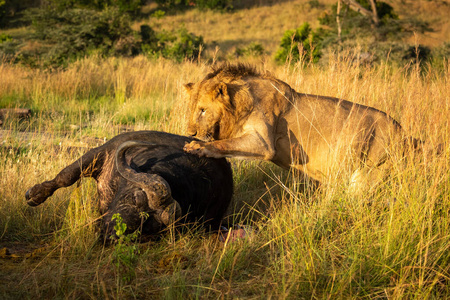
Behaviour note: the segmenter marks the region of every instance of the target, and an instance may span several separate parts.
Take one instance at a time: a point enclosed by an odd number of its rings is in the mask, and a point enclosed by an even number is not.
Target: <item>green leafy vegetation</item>
[[[50,5],[55,8],[61,9],[62,10],[70,8],[92,8],[98,10],[102,10],[113,7],[119,10],[120,12],[125,13],[137,14],[140,10],[143,3],[143,0],[97,0],[93,1],[87,0],[50,0]]]
[[[112,219],[115,223],[114,227],[115,235],[114,239],[116,240],[112,257],[115,265],[119,274],[118,278],[122,279],[119,284],[129,284],[136,276],[135,270],[140,252],[137,244],[139,235],[139,230],[129,234],[126,234],[127,226],[123,221],[123,220],[119,213],[112,216]],[[147,217],[148,219],[148,214],[142,217],[144,222]]]
[[[248,45],[249,46],[243,47],[237,47],[234,54],[235,54],[236,57],[240,57],[242,56],[247,57],[251,56],[253,57],[257,57],[262,55],[265,54],[265,51],[263,47],[260,43],[253,42]]]
[[[292,63],[305,60],[327,64],[329,52],[344,51],[350,49],[361,52],[363,59],[371,64],[386,61],[400,65],[411,62],[442,64],[444,58],[441,45],[433,48],[425,45],[405,43],[414,33],[426,33],[434,30],[428,22],[413,16],[400,17],[393,4],[376,0],[377,17],[379,21],[375,24],[373,18],[359,11],[350,5],[348,1],[342,1],[339,11],[336,3],[327,5],[319,1],[307,1],[302,8],[322,11],[317,19],[320,25],[316,28],[311,27],[312,22],[304,22],[295,29],[288,30],[276,37],[281,38],[278,49],[267,50],[266,43],[261,43],[259,39],[242,40],[231,38],[223,48],[213,39],[205,39],[202,35],[187,29],[189,26],[179,24],[171,29],[160,26],[168,16],[191,12],[191,8],[198,8],[197,13],[208,15],[213,10],[221,10],[221,14],[202,27],[223,26],[216,19],[239,14],[238,8],[227,14],[222,11],[232,7],[234,2],[230,0],[203,0],[191,1],[185,0],[155,1],[151,10],[144,1],[101,0],[95,1],[76,0],[52,1],[42,3],[30,0],[20,4],[5,0],[0,3],[0,11],[7,15],[3,20],[3,26],[12,27],[26,25],[26,33],[17,34],[1,33],[0,48],[0,55],[3,59],[34,67],[67,67],[68,63],[85,56],[98,55],[103,57],[116,56],[134,56],[142,54],[151,59],[164,58],[180,62],[184,60],[196,60],[202,56],[209,60],[216,60],[214,47],[206,47],[210,43],[230,52],[218,55],[220,59],[239,57],[254,58],[267,54],[273,57],[275,61],[281,64],[288,60]],[[354,0],[357,4],[370,13],[371,6],[368,0]],[[153,19],[161,20],[156,26],[150,25]],[[140,22],[139,26],[134,26],[132,20]],[[231,46],[234,39],[238,43],[235,47]],[[237,8],[243,6],[235,3]],[[244,6],[251,7],[255,3]]]
[[[332,15],[334,1],[305,1],[304,7],[295,1],[252,1],[256,8],[246,2],[246,10],[231,12],[189,9],[173,12],[154,5],[148,16],[123,12],[111,0],[107,6],[91,6],[101,1],[71,1],[59,24],[58,13],[44,20],[48,26],[38,30],[39,17],[23,19],[24,8],[39,7],[41,1],[5,1],[0,7],[7,17],[1,19],[0,108],[31,107],[32,117],[25,119],[6,116],[1,127],[0,164],[0,292],[2,299],[193,299],[271,299],[450,299],[450,135],[449,42],[441,37],[434,45],[409,44],[411,31],[426,32],[429,23],[404,17],[404,11],[395,9],[400,2],[385,1],[395,8],[378,27],[372,27],[371,19],[341,7],[341,35],[339,40],[335,15],[319,29],[314,27],[317,16],[325,11]],[[50,179],[92,147],[96,147],[121,132],[129,130],[158,130],[185,135],[189,108],[182,94],[182,83],[199,81],[208,72],[210,64],[226,57],[233,61],[237,55],[239,62],[249,62],[288,83],[298,92],[331,96],[368,105],[387,112],[401,123],[407,133],[426,142],[422,154],[405,160],[396,158],[385,182],[375,191],[355,197],[347,192],[349,180],[339,172],[315,193],[297,170],[285,171],[270,163],[230,159],[233,168],[235,192],[227,222],[246,225],[247,238],[221,243],[217,234],[197,230],[202,224],[192,224],[177,232],[168,229],[155,240],[138,244],[138,234],[128,234],[120,216],[116,217],[116,240],[106,247],[100,237],[96,182],[86,178],[70,187],[59,190],[39,207],[25,205],[24,192],[35,184]],[[273,12],[295,11],[301,21],[287,28],[302,28],[295,44],[286,39],[286,50],[294,51],[312,44],[321,50],[319,63],[315,63],[311,52],[300,60],[301,65],[277,64],[272,59],[284,34],[275,30],[289,20],[282,14],[273,18]],[[199,57],[200,35],[205,43],[212,42],[231,53],[211,54],[199,63],[184,60]],[[61,60],[49,60],[61,42],[71,49],[59,49]],[[421,1],[422,8],[432,4],[443,10],[446,6],[439,1]],[[300,25],[310,10],[318,12],[308,19],[309,26]],[[439,144],[444,147],[440,156],[430,154]],[[186,19],[198,22],[197,30]],[[371,57],[369,64],[362,59],[365,54]],[[416,63],[422,60],[422,70]]]
[[[308,59],[313,62],[317,62],[320,57],[320,40],[318,37],[316,32],[313,32],[309,24],[305,22],[300,27],[295,30],[287,30],[284,34],[281,40],[280,47],[275,56],[275,60],[280,63],[283,64],[288,61],[291,63],[295,63],[301,60]]]
[[[424,146],[433,148],[443,142],[443,153],[439,156],[424,153],[406,160],[395,158],[388,178],[377,190],[356,197],[348,192],[349,178],[339,173],[317,191],[312,193],[300,172],[284,171],[272,164],[255,161],[230,160],[233,167],[235,194],[228,220],[233,224],[246,224],[247,238],[221,243],[217,234],[196,230],[201,224],[187,226],[175,234],[175,230],[166,230],[158,239],[141,244],[136,242],[138,236],[127,232],[123,222],[116,216],[116,241],[106,247],[99,236],[96,187],[95,181],[86,179],[71,187],[59,190],[39,207],[28,207],[24,202],[24,192],[35,184],[51,178],[86,151],[88,139],[100,138],[100,144],[120,132],[121,128],[157,130],[183,134],[186,128],[187,102],[179,99],[177,87],[181,77],[201,79],[205,72],[205,65],[148,59],[142,56],[130,58],[85,57],[64,68],[47,72],[14,64],[1,64],[0,103],[8,107],[33,105],[33,115],[26,120],[5,119],[0,158],[0,259],[4,272],[0,272],[0,292],[5,300],[45,296],[51,298],[189,298],[193,296],[200,298],[311,298],[356,299],[382,297],[398,299],[445,299],[449,297],[450,259],[450,223],[449,106],[448,64],[444,71],[430,68],[423,74],[414,64],[398,68],[389,64],[369,66],[337,53],[326,68],[311,62],[299,69],[288,65],[270,67],[274,77],[282,78],[299,92],[327,95],[351,100],[387,111],[400,122],[408,133],[427,142]]]
[[[42,41],[49,51],[39,57],[53,65],[62,65],[67,66],[68,61],[73,61],[80,57],[93,53],[97,53],[103,56],[116,55],[131,55],[134,50],[134,39],[130,25],[130,19],[128,15],[121,13],[118,9],[110,8],[100,11],[85,9],[42,9],[35,12],[31,17],[36,39]],[[37,53],[29,53],[27,58],[31,59]],[[39,47],[36,51],[40,51]]]
[[[201,54],[201,49],[205,47],[202,37],[188,32],[184,27],[173,32],[165,30],[156,32],[147,25],[142,25],[140,32],[136,32],[131,29],[131,14],[140,9],[140,1],[69,1],[55,1],[49,6],[27,10],[26,14],[34,33],[23,40],[13,40],[9,35],[1,34],[0,55],[5,59],[36,67],[67,67],[69,63],[86,56],[95,55],[103,57],[116,56],[135,56],[141,53],[153,58],[162,57],[180,62],[185,59],[197,59]]]
[[[3,33],[1,34],[0,35],[0,44],[4,42],[7,42],[12,41],[12,37],[10,35]]]
[[[141,47],[143,53],[149,57],[152,58],[164,57],[179,62],[183,61],[184,59],[193,60],[198,58],[201,54],[201,50],[204,44],[202,37],[188,32],[185,28],[181,28],[174,32],[163,31],[155,33],[149,26],[145,25],[141,27],[142,44]]]
[[[177,10],[190,8],[209,9],[221,10],[230,9],[234,6],[232,6],[233,0],[157,0],[154,2],[158,3],[159,7],[172,10]]]
[[[428,24],[413,17],[400,19],[397,13],[391,5],[382,1],[376,1],[376,7],[379,23],[375,25],[372,19],[351,8],[343,0],[339,15],[337,11],[338,4],[331,5],[331,13],[325,13],[319,19],[320,23],[323,27],[320,35],[322,39],[322,47],[332,51],[339,51],[343,49],[361,48],[372,57],[371,61],[384,61],[388,59],[388,52],[390,61],[402,64],[411,60],[419,55],[418,62],[429,62],[431,57],[431,50],[425,46],[420,46],[420,51],[415,51],[418,45],[410,45],[403,43],[399,43],[399,41],[406,38],[416,32],[426,32],[431,30]],[[368,0],[355,0],[365,9],[371,11],[371,7]]]

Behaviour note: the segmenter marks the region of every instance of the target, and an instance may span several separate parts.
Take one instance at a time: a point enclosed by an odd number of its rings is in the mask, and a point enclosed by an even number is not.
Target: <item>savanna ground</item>
[[[299,174],[284,171],[268,163],[230,160],[234,171],[235,194],[228,221],[251,227],[248,239],[222,243],[215,234],[206,234],[196,227],[185,228],[180,235],[172,227],[159,240],[141,244],[130,242],[125,236],[118,245],[105,247],[99,242],[97,222],[100,216],[95,210],[96,186],[93,180],[83,179],[81,183],[58,191],[42,205],[34,208],[26,205],[24,195],[27,188],[52,177],[83,153],[88,145],[95,146],[125,130],[157,130],[185,134],[188,109],[182,90],[182,83],[199,80],[209,69],[209,64],[186,62],[178,64],[162,59],[150,60],[141,56],[133,58],[86,58],[69,65],[65,70],[43,71],[6,63],[0,64],[0,107],[30,107],[34,114],[24,121],[8,117],[3,122],[0,155],[0,293],[2,299],[44,298],[119,299],[251,298],[332,299],[386,298],[391,299],[444,299],[450,297],[450,172],[450,66],[447,60],[433,69],[414,65],[396,67],[383,63],[372,66],[361,65],[355,55],[331,54],[326,66],[307,65],[277,66],[269,60],[249,59],[260,68],[265,68],[300,92],[338,97],[382,109],[400,122],[408,134],[426,141],[430,148],[443,142],[444,152],[438,156],[425,152],[405,160],[392,155],[393,165],[388,179],[375,191],[357,197],[348,193],[348,178],[337,175],[315,193],[310,192]]]
[[[87,137],[110,138],[123,130],[124,124],[131,130],[145,129],[160,130],[183,134],[186,123],[187,106],[182,96],[182,82],[200,79],[208,69],[206,65],[190,63],[176,64],[164,60],[152,61],[139,57],[132,59],[84,59],[63,71],[48,73],[6,64],[1,65],[2,83],[0,90],[3,101],[13,98],[34,110],[34,116],[28,120],[6,119],[2,129],[12,130],[4,135],[3,144],[14,147],[1,149],[0,230],[1,245],[10,251],[1,258],[0,289],[6,298],[38,297],[61,298],[217,298],[222,296],[249,298],[283,297],[324,298],[440,298],[449,296],[450,263],[449,138],[450,73],[448,64],[440,72],[413,68],[393,69],[387,66],[363,67],[349,57],[336,56],[326,69],[310,66],[306,68],[273,67],[272,71],[299,91],[341,97],[383,109],[402,123],[406,131],[432,145],[444,143],[446,151],[439,157],[423,155],[407,161],[396,161],[388,179],[375,193],[355,198],[346,192],[346,178],[334,178],[316,194],[305,192],[300,177],[268,164],[257,162],[232,161],[235,175],[234,222],[250,225],[255,232],[246,239],[230,243],[221,243],[215,235],[206,235],[192,227],[177,237],[171,229],[160,240],[142,244],[126,244],[125,251],[120,247],[104,247],[98,240],[95,206],[95,182],[86,179],[79,185],[60,190],[41,206],[34,208],[25,205],[24,192],[34,184],[51,178],[82,153],[84,149],[65,151],[67,147],[80,146]],[[23,140],[16,138],[20,131],[32,132],[31,139]]]

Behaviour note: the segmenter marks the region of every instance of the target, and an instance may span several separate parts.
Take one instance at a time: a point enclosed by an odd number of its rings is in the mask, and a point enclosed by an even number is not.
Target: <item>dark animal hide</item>
[[[225,159],[203,158],[183,152],[183,146],[194,138],[153,131],[127,132],[115,137],[103,145],[89,151],[76,161],[61,171],[54,179],[35,185],[26,192],[27,203],[31,206],[40,205],[58,189],[72,185],[83,176],[94,178],[97,182],[99,211],[103,215],[104,235],[109,236],[114,235],[113,229],[115,222],[111,217],[118,212],[127,226],[127,234],[140,228],[143,235],[155,235],[174,222],[203,222],[211,231],[219,228],[224,214],[231,200],[233,189],[233,184],[231,167]]]

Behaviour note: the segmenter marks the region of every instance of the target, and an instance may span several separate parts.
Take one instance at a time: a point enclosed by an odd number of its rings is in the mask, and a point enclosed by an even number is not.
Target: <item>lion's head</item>
[[[199,84],[186,84],[185,87],[190,95],[190,114],[188,127],[187,131],[188,135],[194,136],[202,140],[208,141],[222,139],[227,124],[233,117],[232,107],[230,107],[230,98],[228,93],[226,84],[222,82],[212,85],[204,86],[201,88],[197,86]]]
[[[229,138],[234,130],[239,129],[239,122],[253,110],[253,98],[249,91],[247,83],[241,79],[243,70],[249,71],[246,66],[235,66],[225,65],[210,72],[202,81],[195,83],[189,83],[184,85],[190,99],[190,113],[187,134],[198,138],[205,141],[219,140]]]

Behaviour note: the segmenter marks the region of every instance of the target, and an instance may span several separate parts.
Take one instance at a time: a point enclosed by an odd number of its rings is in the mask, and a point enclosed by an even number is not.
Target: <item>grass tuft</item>
[[[405,160],[395,157],[388,179],[374,190],[358,195],[348,192],[349,180],[344,168],[339,168],[329,182],[314,192],[314,182],[307,182],[295,171],[287,172],[269,163],[231,160],[234,172],[235,194],[227,221],[251,227],[248,239],[222,243],[215,234],[206,234],[196,226],[184,228],[179,235],[172,227],[158,240],[141,244],[130,241],[125,245],[138,254],[126,269],[117,267],[117,246],[104,247],[98,236],[95,181],[83,179],[80,185],[59,190],[40,207],[27,207],[24,197],[26,190],[35,184],[50,179],[85,151],[89,145],[95,146],[125,130],[152,129],[184,134],[188,109],[182,90],[183,83],[199,80],[209,70],[207,65],[190,63],[174,64],[164,60],[149,61],[142,56],[130,59],[112,58],[88,58],[77,61],[66,69],[46,72],[8,64],[0,64],[0,106],[5,107],[31,107],[34,115],[26,120],[5,119],[1,130],[0,165],[0,251],[0,265],[0,291],[4,299],[31,298],[221,298],[330,298],[334,299],[393,298],[441,299],[450,297],[450,173],[449,126],[450,106],[449,65],[440,70],[429,69],[424,72],[412,66],[397,68],[387,64],[372,67],[361,64],[351,55],[333,53],[328,66],[305,65],[269,67],[273,74],[301,92],[339,97],[378,108],[387,112],[400,122],[408,134],[426,141],[420,153]],[[440,143],[444,152],[438,156],[433,153]]]

